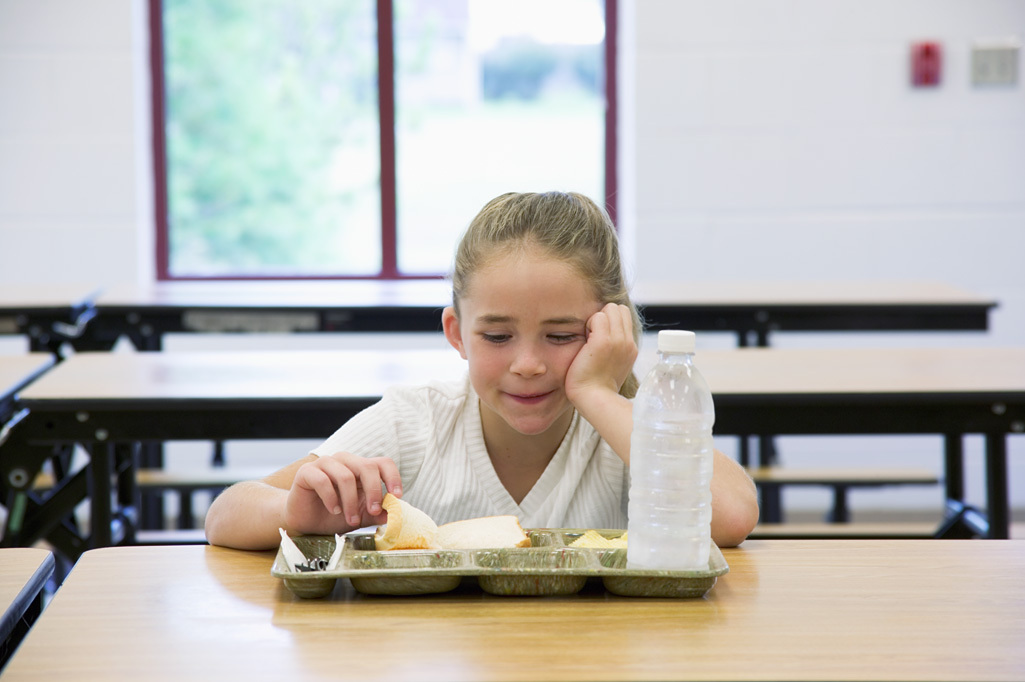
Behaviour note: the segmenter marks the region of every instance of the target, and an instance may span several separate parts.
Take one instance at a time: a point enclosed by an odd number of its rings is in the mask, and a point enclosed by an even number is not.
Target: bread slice
[[[476,518],[444,524],[438,528],[437,544],[446,549],[477,549],[527,547],[531,546],[531,542],[521,526],[517,517],[512,515]]]
[[[388,515],[387,524],[378,527],[375,537],[375,546],[377,550],[418,549],[434,549],[440,547],[437,543],[438,527],[426,513],[395,497],[390,493],[385,494],[382,505]]]

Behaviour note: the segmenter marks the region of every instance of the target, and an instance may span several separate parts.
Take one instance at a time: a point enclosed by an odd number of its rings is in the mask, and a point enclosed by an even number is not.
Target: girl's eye
[[[500,344],[508,340],[510,336],[506,334],[496,334],[482,333],[482,338],[486,341],[496,344]]]
[[[554,343],[561,344],[572,343],[581,337],[577,334],[567,333],[569,334],[550,334],[548,338]]]

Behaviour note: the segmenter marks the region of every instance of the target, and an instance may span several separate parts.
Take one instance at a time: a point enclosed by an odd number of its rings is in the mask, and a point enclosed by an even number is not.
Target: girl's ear
[[[453,306],[448,306],[443,310],[442,317],[442,323],[445,336],[448,341],[460,354],[463,359],[467,359],[464,345],[462,340],[460,323]]]

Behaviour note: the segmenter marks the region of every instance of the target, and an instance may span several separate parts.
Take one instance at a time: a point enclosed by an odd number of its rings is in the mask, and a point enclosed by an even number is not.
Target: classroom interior
[[[53,318],[31,307],[49,292],[138,292],[209,283],[162,281],[158,146],[154,146],[151,8],[161,0],[0,0],[0,391],[0,608],[0,676],[3,680],[252,678],[477,681],[691,680],[1025,680],[1025,541],[1025,62],[1025,0],[611,0],[615,43],[614,214],[630,283],[657,323],[698,325],[696,362],[718,387],[716,448],[739,460],[775,451],[775,466],[753,471],[761,486],[763,521],[739,547],[710,545],[708,570],[644,571],[629,563],[620,529],[526,528],[530,546],[382,551],[366,528],[337,537],[300,536],[266,551],[241,551],[205,543],[203,521],[218,480],[273,470],[306,454],[398,377],[420,383],[466,364],[423,316],[451,294],[444,280],[410,280],[404,294],[361,281],[373,330],[353,331],[366,311],[324,302],[339,282],[219,281],[211,298],[261,297],[256,307],[220,308],[195,300],[161,320],[182,330],[155,334],[144,300],[118,309],[116,296]],[[453,161],[442,152],[427,174],[439,198],[466,190],[446,177]],[[568,6],[571,19],[593,0],[512,0],[549,18]],[[538,185],[502,188],[540,192],[559,160],[553,152],[537,164]],[[643,333],[637,370],[651,366],[656,341],[656,325]],[[499,0],[436,0],[455,15]],[[428,0],[363,0],[415,14]],[[479,176],[487,176],[502,148],[482,144]],[[298,292],[313,306],[301,309],[265,307]],[[237,314],[244,331],[223,332],[225,308]],[[164,0],[202,13],[214,0]],[[358,0],[315,3],[349,12]],[[600,543],[587,549],[573,544],[591,532]],[[416,304],[394,312],[411,290]]]
[[[671,280],[784,283],[935,281],[996,300],[985,332],[777,332],[771,338],[776,348],[956,347],[961,348],[1025,346],[1025,81],[1002,86],[972,85],[971,52],[979,45],[1019,43],[1025,33],[1025,3],[1000,0],[802,1],[706,3],[669,0],[618,0],[617,221],[632,282]],[[0,13],[0,287],[11,293],[55,283],[148,284],[156,278],[146,3],[139,0],[4,0]],[[782,462],[796,468],[830,464],[921,468],[942,474],[939,436],[783,436],[777,441]],[[164,353],[192,350],[447,348],[440,334],[190,334],[165,338]],[[942,514],[943,488],[936,485],[852,490],[850,505],[854,521],[931,520]],[[270,469],[304,454],[319,441],[228,442],[227,459]],[[924,40],[943,47],[942,77],[937,87],[917,88],[910,83],[909,49]],[[1025,518],[1025,438],[1008,438],[1009,492],[1016,537]],[[830,509],[831,491],[800,487],[783,491],[788,518],[817,520]],[[982,439],[969,437],[965,443],[967,500],[982,503]],[[210,459],[208,443],[168,444],[166,467],[188,469]],[[699,351],[735,346],[733,333],[699,333]],[[0,335],[0,354],[24,353],[25,339]],[[727,438],[716,445],[736,456],[739,444]],[[177,497],[166,496],[169,519],[177,513]],[[641,351],[654,347],[649,333]],[[114,352],[134,352],[124,343]]]

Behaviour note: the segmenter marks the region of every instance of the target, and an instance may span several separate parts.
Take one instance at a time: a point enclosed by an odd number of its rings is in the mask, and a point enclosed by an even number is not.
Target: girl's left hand
[[[586,325],[587,339],[567,371],[565,386],[566,393],[571,402],[576,403],[579,397],[596,390],[610,390],[617,393],[631,372],[639,350],[633,336],[633,320],[630,309],[624,305],[609,303],[589,318]]]

